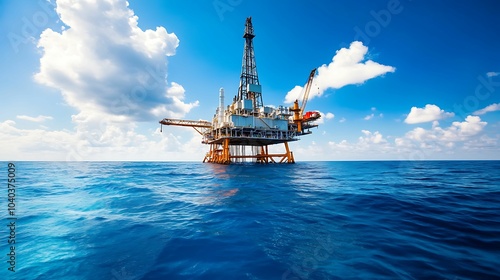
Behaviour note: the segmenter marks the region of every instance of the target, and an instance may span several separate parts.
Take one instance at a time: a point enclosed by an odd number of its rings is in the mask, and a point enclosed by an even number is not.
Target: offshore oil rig
[[[173,119],[166,118],[160,121],[161,125],[185,126],[194,128],[202,137],[202,143],[210,145],[210,149],[204,157],[203,162],[226,164],[237,162],[251,161],[259,163],[295,163],[294,157],[288,146],[288,142],[300,140],[299,136],[311,134],[310,128],[317,127],[314,121],[321,117],[319,112],[315,111],[304,112],[316,69],[311,71],[302,95],[302,102],[300,107],[297,99],[291,108],[280,106],[276,108],[263,105],[262,88],[259,82],[253,46],[254,31],[250,16],[246,21],[243,37],[245,41],[242,63],[242,68],[238,92],[230,105],[224,107],[224,88],[219,89],[219,105],[211,122],[207,121],[201,121]],[[285,153],[269,153],[268,145],[284,144]]]

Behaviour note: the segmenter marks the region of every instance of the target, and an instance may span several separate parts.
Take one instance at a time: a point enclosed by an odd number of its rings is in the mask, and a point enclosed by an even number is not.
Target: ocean
[[[1,266],[0,279],[105,279],[109,280],[162,279],[272,279],[280,280],[325,279],[500,279],[500,161],[369,161],[365,162],[306,162],[278,165],[237,164],[228,166],[188,162],[14,162],[14,170],[8,171],[8,162],[2,162],[0,174],[4,183],[0,213],[4,223],[0,233]],[[8,176],[15,178],[14,213],[8,212]],[[14,251],[8,243],[11,239],[15,240]],[[12,251],[15,261],[12,269]]]

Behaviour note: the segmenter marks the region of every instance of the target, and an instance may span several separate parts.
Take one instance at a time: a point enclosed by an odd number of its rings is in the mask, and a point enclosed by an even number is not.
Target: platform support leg
[[[294,160],[293,154],[290,150],[288,144],[288,142],[284,142],[285,148],[286,149],[286,153],[287,163],[291,164],[296,162]]]

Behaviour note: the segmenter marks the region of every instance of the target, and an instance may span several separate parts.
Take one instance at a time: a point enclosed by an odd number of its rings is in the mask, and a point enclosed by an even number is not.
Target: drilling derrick
[[[255,36],[253,32],[253,27],[250,16],[246,21],[244,34],[243,37],[245,41],[243,56],[242,61],[242,69],[240,79],[240,83],[237,96],[235,101],[240,101],[245,99],[252,100],[253,110],[256,111],[263,106],[262,96],[261,91],[261,87],[259,82],[253,46],[253,39]]]
[[[306,84],[302,97],[302,106],[296,100],[291,108],[280,106],[276,108],[264,106],[262,99],[262,88],[259,82],[256,65],[253,44],[254,32],[251,17],[246,19],[243,38],[245,39],[240,80],[238,91],[231,104],[226,107],[224,105],[224,89],[219,89],[219,105],[211,122],[169,119],[166,118],[160,121],[161,125],[187,126],[195,129],[203,138],[202,143],[210,145],[210,149],[205,156],[203,162],[226,164],[250,160],[259,163],[295,163],[294,157],[287,143],[300,140],[299,136],[306,135],[312,132],[308,129],[319,126],[313,122],[321,117],[319,112],[314,111],[304,112],[316,69],[312,70]],[[269,153],[269,145],[283,144],[285,152],[280,153]]]

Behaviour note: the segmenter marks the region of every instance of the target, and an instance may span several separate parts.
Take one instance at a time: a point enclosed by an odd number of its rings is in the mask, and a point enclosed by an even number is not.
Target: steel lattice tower
[[[248,92],[249,85],[256,85],[260,86],[255,59],[253,44],[253,39],[255,35],[253,31],[253,26],[251,21],[251,17],[246,18],[245,31],[243,37],[245,39],[245,43],[242,61],[242,70],[240,78],[240,83],[238,93],[236,100],[239,101],[245,99],[249,99],[253,101],[254,111],[263,106],[262,95],[260,90],[253,92]]]

